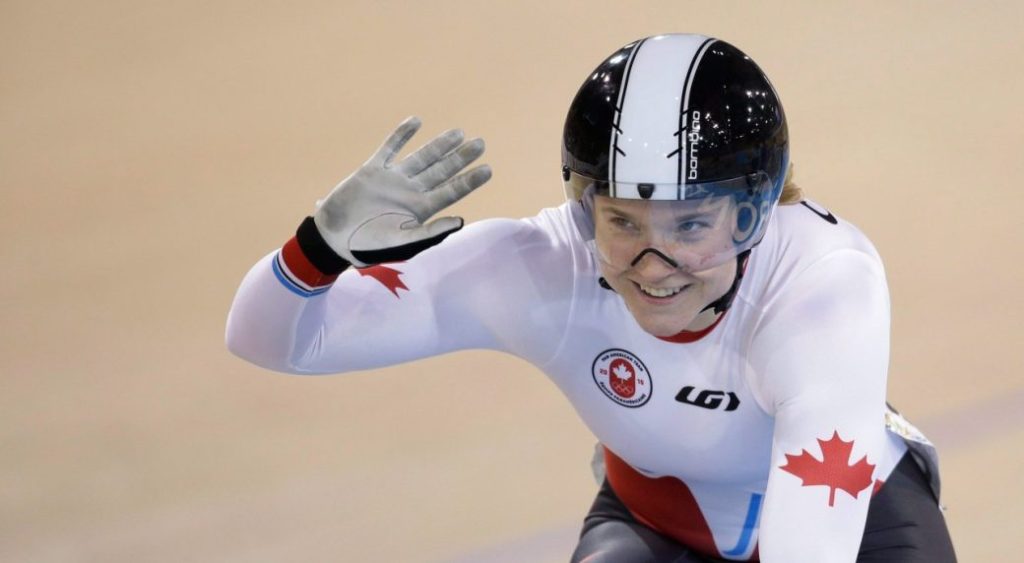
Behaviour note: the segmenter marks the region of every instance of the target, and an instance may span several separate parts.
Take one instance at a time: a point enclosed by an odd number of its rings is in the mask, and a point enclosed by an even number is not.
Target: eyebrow
[[[610,213],[624,217],[629,218],[631,217],[631,214],[619,208],[609,205],[602,210],[603,213]]]
[[[720,210],[716,209],[698,209],[694,210],[689,210],[681,211],[674,215],[674,220],[686,220],[690,219],[717,215]],[[601,212],[609,213],[624,218],[634,220],[634,214],[624,210],[611,204],[607,204]],[[643,212],[641,215],[645,215]]]

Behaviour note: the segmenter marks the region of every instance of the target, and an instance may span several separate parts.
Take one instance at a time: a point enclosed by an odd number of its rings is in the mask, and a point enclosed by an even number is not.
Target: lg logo
[[[695,396],[690,397],[696,387],[690,386],[684,386],[674,399],[680,402],[712,410],[717,409],[722,405],[725,398],[728,397],[728,402],[723,410],[727,412],[736,410],[740,404],[740,400],[735,393],[731,392],[704,390],[699,391]]]

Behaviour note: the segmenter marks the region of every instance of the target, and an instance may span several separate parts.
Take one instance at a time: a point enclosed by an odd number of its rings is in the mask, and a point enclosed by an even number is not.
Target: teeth
[[[665,298],[674,295],[682,291],[683,287],[667,288],[657,288],[640,285],[641,290],[645,293],[654,297]]]

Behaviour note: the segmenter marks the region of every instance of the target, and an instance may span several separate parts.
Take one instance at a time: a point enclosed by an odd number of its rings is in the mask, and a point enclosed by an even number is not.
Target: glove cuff
[[[352,264],[333,251],[323,238],[315,224],[313,217],[309,215],[299,226],[296,233],[295,239],[303,254],[318,271],[325,275],[338,275]]]
[[[273,262],[273,269],[279,280],[291,291],[303,297],[311,297],[325,292],[334,282],[342,271],[349,266],[349,262],[336,255],[321,237],[310,216],[300,225],[295,236],[286,243],[277,254]]]

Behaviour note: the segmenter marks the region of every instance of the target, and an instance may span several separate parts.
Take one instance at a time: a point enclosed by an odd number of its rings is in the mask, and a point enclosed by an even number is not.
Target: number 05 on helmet
[[[609,248],[599,242],[597,249],[606,262],[650,247],[693,270],[710,268],[749,250],[761,240],[780,197],[788,164],[788,136],[785,116],[778,95],[762,70],[743,52],[726,42],[701,35],[673,34],[649,37],[624,46],[601,63],[582,84],[569,109],[564,127],[562,150],[563,176],[568,197],[583,204],[592,218],[595,197],[648,202],[645,206],[629,205],[622,223],[632,230],[631,236],[617,238],[615,244],[630,248]],[[639,208],[644,216],[633,218]]]

